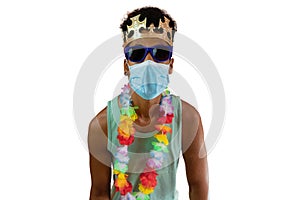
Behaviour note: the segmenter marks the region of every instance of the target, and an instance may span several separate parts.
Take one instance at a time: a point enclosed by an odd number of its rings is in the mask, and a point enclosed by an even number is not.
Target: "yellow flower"
[[[166,145],[170,144],[169,143],[167,136],[164,134],[155,134],[154,137],[160,142],[162,142]]]
[[[123,136],[124,137],[128,138],[135,133],[135,130],[133,126],[132,125],[133,122],[131,118],[127,116],[123,115],[122,116],[121,114],[120,119],[118,130],[119,134]]]
[[[124,122],[128,124],[132,125],[133,121],[132,120],[129,116],[125,115],[120,115],[120,122]]]
[[[126,179],[126,178],[128,175],[121,173],[119,173],[117,179],[116,180],[116,184],[115,182],[116,186],[117,186],[121,188],[122,188],[128,185],[128,183]]]
[[[131,120],[134,121],[138,118],[137,114],[135,112],[132,116],[131,114]]]
[[[150,187],[152,188],[146,188],[141,184],[139,184],[139,190],[143,193],[148,195],[149,194],[153,192],[154,190],[154,188]]]

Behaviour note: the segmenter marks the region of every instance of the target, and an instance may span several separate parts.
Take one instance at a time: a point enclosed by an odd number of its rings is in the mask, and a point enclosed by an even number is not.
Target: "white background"
[[[299,57],[300,49],[299,6],[296,0],[277,1],[257,0],[248,1],[240,0],[185,1],[167,0],[160,1],[124,0],[122,1],[9,1],[0,3],[0,82],[1,100],[0,109],[1,125],[0,156],[1,160],[0,181],[1,186],[0,199],[88,199],[90,184],[88,161],[88,154],[77,133],[73,118],[72,107],[74,85],[79,71],[85,59],[98,45],[119,32],[119,25],[124,13],[140,6],[153,5],[166,9],[178,23],[178,31],[198,43],[208,54],[216,65],[224,84],[226,96],[226,119],[222,135],[214,150],[209,154],[210,194],[212,200],[283,199],[299,199],[300,168],[299,157],[299,116],[300,108],[299,81],[298,77],[300,64]],[[178,183],[180,199],[186,199],[188,189],[186,184],[182,165]]]

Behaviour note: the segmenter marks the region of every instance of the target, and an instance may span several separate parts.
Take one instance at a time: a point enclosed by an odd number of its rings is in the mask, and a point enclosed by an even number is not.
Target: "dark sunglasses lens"
[[[170,59],[171,52],[168,50],[156,48],[152,50],[154,51],[153,52],[156,60],[161,61],[165,61],[169,59]]]
[[[140,62],[143,58],[145,54],[145,51],[147,50],[143,49],[130,49],[128,53],[128,59],[133,62]]]

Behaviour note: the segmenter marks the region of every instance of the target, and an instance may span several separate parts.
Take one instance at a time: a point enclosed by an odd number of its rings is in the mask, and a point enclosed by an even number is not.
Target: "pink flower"
[[[162,162],[161,161],[154,158],[149,158],[151,159],[148,159],[146,164],[149,168],[154,169],[160,169],[162,166]]]

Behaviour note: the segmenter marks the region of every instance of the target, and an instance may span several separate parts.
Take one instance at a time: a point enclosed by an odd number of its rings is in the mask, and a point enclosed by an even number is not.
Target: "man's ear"
[[[169,65],[169,74],[172,74],[173,70],[174,57],[173,59],[172,57]]]
[[[129,75],[129,69],[128,65],[126,61],[126,59],[124,59],[124,75],[127,76]]]

